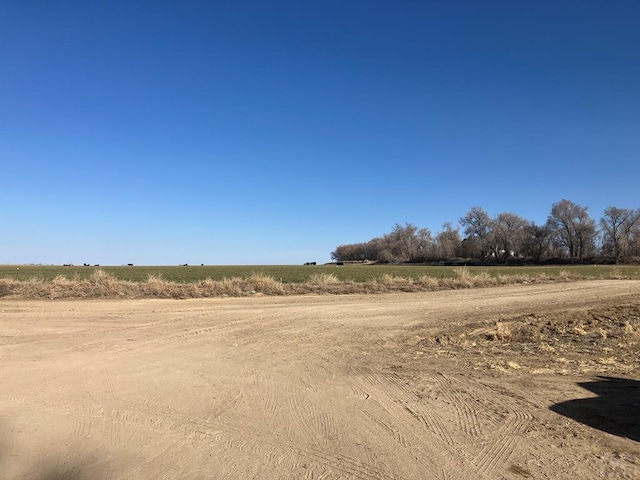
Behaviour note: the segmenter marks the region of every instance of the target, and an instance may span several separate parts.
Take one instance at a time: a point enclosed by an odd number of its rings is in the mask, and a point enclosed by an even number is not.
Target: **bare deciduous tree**
[[[394,225],[391,233],[386,236],[393,259],[393,261],[408,262],[424,261],[428,255],[432,243],[431,232],[427,229],[420,229],[413,224],[406,222],[404,226],[398,224]]]
[[[453,228],[450,222],[446,222],[442,227],[443,230],[436,235],[435,240],[436,256],[441,259],[450,259],[461,255],[461,240],[458,229]]]
[[[566,248],[567,252],[572,263],[576,259],[580,260],[594,251],[596,230],[594,220],[589,216],[587,207],[583,207],[568,200],[564,199],[559,202],[553,204],[551,212],[548,218],[547,225],[552,231],[559,245]]]
[[[496,253],[496,260],[502,258],[505,263],[509,263],[510,258],[519,254],[524,250],[523,245],[524,229],[527,224],[527,220],[513,213],[504,212],[499,214],[493,221],[493,233],[498,249]]]
[[[604,210],[604,215],[600,220],[600,225],[603,238],[603,249],[609,250],[617,263],[627,255],[634,236],[634,231],[640,223],[640,210],[636,211],[629,209],[618,208],[611,206]]]
[[[421,229],[410,223],[404,225],[396,224],[390,233],[364,243],[341,245],[330,255],[334,261],[353,261],[374,260],[384,262],[417,262],[426,260],[431,253],[433,241],[430,230],[425,228]]]
[[[550,241],[551,233],[550,229],[546,226],[538,226],[533,222],[524,227],[524,236],[523,245],[527,256],[533,259],[536,263],[540,262],[542,258],[548,250]]]
[[[492,229],[492,220],[486,211],[480,207],[474,205],[460,220],[460,225],[464,228],[464,232],[467,238],[477,240],[477,246],[479,250],[479,255],[480,259],[485,259],[493,248],[492,241],[493,232]]]

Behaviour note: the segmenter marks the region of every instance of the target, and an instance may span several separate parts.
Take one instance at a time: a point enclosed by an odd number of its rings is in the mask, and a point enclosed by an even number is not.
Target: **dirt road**
[[[230,298],[182,300],[0,301],[0,479],[72,480],[163,479],[405,479],[640,478],[640,431],[635,419],[640,402],[637,333],[640,329],[640,282],[618,280],[507,287],[414,294]],[[537,336],[517,342],[516,333],[522,324]],[[601,333],[596,340],[590,336],[589,325]]]

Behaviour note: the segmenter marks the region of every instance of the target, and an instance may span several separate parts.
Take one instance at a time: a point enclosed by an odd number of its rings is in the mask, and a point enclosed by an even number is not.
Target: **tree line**
[[[636,210],[609,206],[597,223],[589,214],[588,208],[564,199],[553,204],[545,225],[539,225],[514,213],[504,212],[492,217],[482,207],[474,206],[459,220],[457,228],[448,222],[443,225],[442,230],[434,234],[427,228],[419,228],[412,223],[396,224],[391,232],[362,243],[340,245],[331,254],[333,261],[372,261],[388,263],[418,263],[450,261],[462,261],[481,264],[500,263],[640,263],[640,208]]]

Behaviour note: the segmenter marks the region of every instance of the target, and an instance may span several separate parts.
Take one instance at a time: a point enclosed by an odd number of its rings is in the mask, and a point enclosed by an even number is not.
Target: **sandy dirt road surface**
[[[637,333],[640,329],[640,281],[610,280],[407,294],[230,298],[185,300],[150,300],[0,301],[0,479],[72,480],[163,479],[513,479],[640,478],[640,449]],[[521,323],[541,334],[539,341],[514,343],[514,329]],[[620,326],[620,337],[606,333],[607,322]],[[599,328],[599,338],[590,337],[589,325]],[[586,319],[576,327],[575,318]]]

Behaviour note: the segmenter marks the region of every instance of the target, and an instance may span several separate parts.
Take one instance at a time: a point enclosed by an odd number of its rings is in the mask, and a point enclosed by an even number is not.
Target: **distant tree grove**
[[[340,245],[330,254],[333,260],[339,262],[361,262],[368,261],[390,263],[464,262],[468,264],[579,263],[640,263],[640,208],[636,210],[609,206],[598,222],[589,216],[588,208],[564,199],[553,204],[545,225],[538,225],[514,213],[504,212],[492,218],[482,207],[474,206],[460,219],[457,228],[448,222],[442,226],[442,230],[434,235],[428,228],[419,228],[411,223],[397,224],[392,228],[391,232],[362,243]]]

